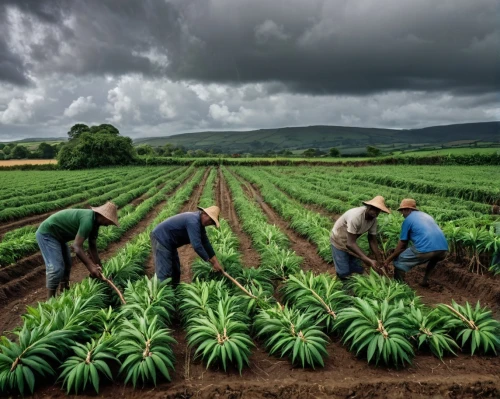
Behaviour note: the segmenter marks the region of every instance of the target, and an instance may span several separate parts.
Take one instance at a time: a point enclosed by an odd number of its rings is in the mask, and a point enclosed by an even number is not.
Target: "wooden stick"
[[[477,326],[475,324],[472,320],[469,320],[458,311],[451,306],[447,304],[444,304],[444,306],[448,308],[448,309],[459,317],[462,321],[468,325],[470,329],[477,330],[478,330]]]
[[[120,290],[115,286],[113,282],[105,277],[101,273],[101,276],[102,280],[108,284],[118,295],[120,299],[122,304],[126,304],[126,302]]]
[[[222,269],[222,274],[234,283],[238,288],[244,292],[249,296],[254,299],[258,299],[258,298],[245,289],[242,285],[226,272],[223,270]]]

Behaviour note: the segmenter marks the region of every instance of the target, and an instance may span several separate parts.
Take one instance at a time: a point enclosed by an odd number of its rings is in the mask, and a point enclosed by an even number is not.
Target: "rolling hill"
[[[286,149],[292,151],[303,150],[309,148],[317,148],[323,150],[335,147],[345,154],[364,152],[368,145],[375,146],[386,152],[401,149],[435,148],[443,146],[450,147],[464,146],[476,142],[480,145],[485,145],[493,143],[500,145],[500,122],[483,122],[430,127],[419,129],[401,130],[353,127],[329,126],[288,127],[273,129],[264,129],[248,131],[217,131],[190,133],[161,137],[134,139],[134,145],[148,144],[154,146],[161,146],[167,143],[193,150],[199,149],[206,150],[212,149],[230,153],[263,152],[267,150],[280,151]]]

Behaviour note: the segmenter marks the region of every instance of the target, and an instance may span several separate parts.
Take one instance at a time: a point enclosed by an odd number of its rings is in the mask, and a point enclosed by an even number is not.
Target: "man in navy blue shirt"
[[[183,213],[170,217],[155,227],[150,235],[155,266],[156,275],[161,282],[170,277],[174,286],[178,285],[180,281],[180,263],[177,248],[190,243],[197,254],[204,260],[211,263],[214,270],[219,272],[223,270],[208,239],[205,228],[206,226],[214,225],[219,228],[219,217],[220,209],[216,206],[212,206],[207,208],[198,208],[200,211]]]
[[[405,272],[407,272],[416,266],[424,263],[428,263],[423,280],[420,285],[426,287],[428,286],[428,279],[430,275],[439,261],[444,260],[448,252],[448,245],[445,237],[442,231],[431,216],[417,209],[415,199],[404,199],[398,209],[403,215],[405,219],[402,225],[402,229],[399,242],[392,255],[387,258],[384,264],[385,269],[394,258],[394,276],[396,280],[403,281]],[[413,245],[407,247],[410,240]]]

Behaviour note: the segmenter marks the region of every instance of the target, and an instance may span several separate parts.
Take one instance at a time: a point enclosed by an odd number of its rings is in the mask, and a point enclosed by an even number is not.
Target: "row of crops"
[[[431,196],[423,187],[420,191],[381,185],[375,182],[376,178],[369,174],[372,169],[366,167],[364,179],[360,177],[360,172],[348,174],[343,171],[334,174],[330,169],[318,168],[308,172],[306,168],[266,168],[252,169],[240,167],[234,170],[259,187],[266,201],[273,205],[284,218],[293,222],[293,216],[287,208],[293,208],[292,199],[303,204],[314,204],[339,215],[355,206],[360,206],[361,202],[377,195],[383,195],[388,206],[393,210],[397,209],[401,200],[410,197],[416,199],[419,208],[433,216],[444,232],[449,243],[451,255],[454,261],[465,264],[472,272],[483,273],[489,268],[496,274],[500,273],[500,265],[491,263],[493,254],[500,251],[499,215],[494,215],[490,204],[437,193]],[[397,245],[403,217],[395,211],[391,215],[379,215],[379,241],[385,255]],[[309,232],[302,230],[303,235],[318,237],[313,240],[326,260],[330,261],[329,242],[321,237],[327,237],[332,224],[329,218],[314,215],[312,225]],[[485,187],[492,193],[499,190],[491,184],[491,188]],[[458,176],[455,185],[457,189],[462,185]],[[405,177],[404,182],[411,182],[410,177]],[[285,207],[283,201],[287,203]]]
[[[331,263],[328,235],[334,221],[306,208],[303,204],[313,204],[338,213],[375,195],[371,182],[341,184],[344,177],[335,180],[337,173],[297,168],[268,168],[222,167],[222,174],[228,185],[242,228],[249,236],[262,261],[257,269],[243,265],[238,236],[224,219],[220,229],[208,229],[209,237],[225,270],[236,279],[237,284],[212,271],[211,265],[198,259],[192,264],[194,282],[180,284],[175,291],[169,285],[144,276],[144,265],[150,255],[149,233],[156,224],[179,211],[203,178],[206,169],[173,168],[160,171],[151,168],[142,171],[144,179],[127,178],[124,191],[107,198],[115,200],[137,189],[129,199],[147,192],[149,198],[136,207],[123,203],[120,213],[121,229],[111,227],[103,231],[99,238],[101,247],[118,238],[129,228],[126,220],[138,221],[169,193],[182,184],[167,200],[166,205],[148,227],[104,264],[104,275],[113,277],[114,282],[123,290],[126,304],[120,304],[115,294],[102,282],[86,279],[58,297],[29,308],[13,341],[3,336],[0,342],[0,392],[26,394],[49,382],[58,381],[68,393],[99,390],[104,380],[113,379],[135,387],[171,379],[175,370],[172,330],[179,319],[193,353],[208,367],[215,366],[223,370],[236,369],[241,373],[250,363],[250,357],[256,345],[263,347],[270,355],[286,358],[296,367],[323,367],[332,340],[342,342],[346,348],[369,363],[400,367],[409,365],[418,351],[427,351],[442,359],[462,351],[473,354],[496,354],[500,346],[500,323],[492,317],[491,311],[476,304],[450,302],[432,307],[425,306],[410,287],[373,273],[352,278],[347,286],[331,275],[301,271],[302,258],[292,250],[288,237],[277,226],[270,224],[257,202],[246,193],[245,184],[252,183],[258,187],[263,197],[292,228],[316,245],[320,256]],[[397,239],[401,222],[397,215],[390,215],[381,222],[381,237],[386,247]],[[214,188],[218,172],[213,168],[208,175],[199,204],[206,207],[215,202]],[[414,196],[425,211],[425,197],[378,190],[393,209],[403,197]],[[475,203],[485,227],[494,222],[481,207],[481,201]],[[448,199],[457,203],[456,212],[467,211],[461,200]],[[8,241],[17,239],[16,232],[3,236]],[[445,223],[456,221],[451,217]]]

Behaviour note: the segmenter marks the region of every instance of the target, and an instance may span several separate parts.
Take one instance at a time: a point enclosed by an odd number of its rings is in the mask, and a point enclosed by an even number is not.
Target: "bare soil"
[[[32,160],[26,159],[22,159],[20,160],[1,160],[0,163],[0,167],[10,166],[23,165],[27,165],[57,164],[57,160],[53,159],[36,159]]]
[[[224,371],[213,368],[208,369],[198,360],[193,358],[194,351],[187,347],[184,333],[180,325],[173,325],[173,334],[178,342],[174,348],[177,364],[170,383],[160,383],[157,387],[149,386],[135,390],[118,382],[103,384],[98,396],[124,398],[287,398],[435,398],[500,398],[500,361],[499,357],[471,356],[465,353],[445,358],[443,362],[428,353],[417,353],[412,365],[400,370],[392,368],[371,366],[347,350],[336,336],[331,337],[332,341],[328,348],[329,356],[326,360],[324,368],[313,370],[292,367],[289,360],[269,356],[258,341],[250,359],[250,367],[245,368],[241,375],[235,370]],[[449,303],[454,299],[460,302],[481,300],[484,305],[491,306],[497,315],[500,304],[498,279],[483,275],[474,275],[455,264],[445,263],[437,267],[429,288],[417,286],[423,274],[423,268],[416,268],[406,276],[408,282],[428,304]],[[327,271],[332,272],[334,268],[318,257],[314,246],[305,239],[288,228],[286,223],[266,204],[261,200],[258,190],[247,186],[247,192],[258,200],[270,221],[280,227],[290,237],[294,250],[305,259],[305,267],[318,272]],[[251,248],[249,239],[242,231],[226,184],[220,176],[217,185],[217,203],[221,208],[223,217],[227,218],[240,240],[245,264],[258,265],[258,255]],[[181,281],[190,281],[190,264],[197,255],[190,246],[186,246],[179,252],[182,268]],[[11,301],[10,306],[1,306],[0,326],[4,331],[7,324],[11,328],[19,323],[19,309],[15,322],[4,323],[15,306],[25,308],[21,297],[17,302]],[[45,387],[37,391],[34,398],[61,397],[66,396],[59,385]],[[195,210],[204,184],[204,179],[182,211]],[[96,398],[92,394],[79,396],[85,398]],[[29,304],[37,298],[30,298]]]

